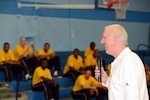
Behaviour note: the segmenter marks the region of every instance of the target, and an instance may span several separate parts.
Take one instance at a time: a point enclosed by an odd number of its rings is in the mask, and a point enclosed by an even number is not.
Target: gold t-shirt
[[[44,49],[39,49],[38,52],[38,54],[36,55],[41,56],[49,55],[53,53],[54,53],[54,51],[50,49],[46,52],[45,53]],[[49,59],[50,59],[50,55],[49,57],[46,58]]]
[[[34,85],[38,83],[43,82],[43,80],[41,78],[42,76],[51,80],[52,80],[52,78],[50,70],[47,68],[46,67],[44,71],[41,66],[40,66],[36,68],[33,75],[32,81],[32,85]]]
[[[94,86],[101,85],[101,83],[97,81],[94,77],[90,76],[88,80],[87,78],[86,80],[85,75],[80,75],[77,79],[73,87],[73,91],[75,92],[81,90],[82,90],[82,85],[90,86]]]
[[[79,70],[81,66],[82,68],[83,66],[83,60],[81,56],[78,56],[77,59],[75,58],[73,54],[68,57],[66,65],[65,65],[63,73],[66,74],[69,70],[69,68],[70,66],[76,69],[77,70]]]

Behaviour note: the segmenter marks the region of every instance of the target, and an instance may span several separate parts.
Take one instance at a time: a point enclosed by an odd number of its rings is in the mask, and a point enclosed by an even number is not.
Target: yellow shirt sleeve
[[[102,85],[100,82],[91,76],[90,79],[92,83],[91,85],[93,86]]]
[[[10,49],[7,56],[10,61],[16,61],[13,53]]]
[[[89,53],[89,49],[91,48],[87,47],[85,50],[84,54],[84,58],[86,58]]]
[[[3,55],[2,50],[0,50],[0,65],[3,65],[3,61],[5,61],[5,59]]]
[[[80,75],[77,79],[73,87],[73,91],[75,92],[76,91],[82,90],[82,89],[81,85],[86,84],[83,77],[84,77],[84,75]]]
[[[64,68],[63,74],[65,74],[69,71],[69,67],[72,66],[73,66],[72,59],[72,55],[70,55],[67,60],[66,64]]]
[[[67,62],[67,64],[69,67],[71,67],[69,66],[74,67],[74,62],[75,64],[74,58],[71,56],[70,56]]]
[[[51,80],[52,80],[52,78],[50,70],[49,70],[47,67],[44,71],[40,66],[36,68],[33,75],[32,81],[32,85],[34,85],[38,83],[43,82],[43,80],[41,78],[42,76]]]

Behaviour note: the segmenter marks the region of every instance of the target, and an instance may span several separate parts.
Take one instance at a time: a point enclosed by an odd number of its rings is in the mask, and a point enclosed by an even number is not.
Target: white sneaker
[[[26,80],[28,80],[32,78],[32,76],[28,74],[25,75]]]
[[[29,76],[29,74],[26,74],[25,77],[26,80],[28,80]]]
[[[59,71],[54,71],[54,73],[53,77],[59,77],[58,72]]]

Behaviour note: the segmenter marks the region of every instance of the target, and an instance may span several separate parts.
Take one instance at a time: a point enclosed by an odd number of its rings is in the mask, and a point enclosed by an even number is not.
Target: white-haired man
[[[131,51],[129,47],[128,46],[128,35],[124,27],[118,24],[112,24],[114,25],[109,25],[105,27],[102,38],[101,43],[102,44],[103,44],[105,48],[105,52],[110,55],[111,55],[115,58],[113,62],[111,64],[111,72],[109,78],[106,73],[102,68],[102,74],[101,72],[102,78],[102,84],[108,87],[108,96],[109,100],[148,100],[148,94],[146,82],[145,73],[144,67],[142,62],[138,55]],[[95,72],[95,77],[98,78],[100,74],[97,66]]]

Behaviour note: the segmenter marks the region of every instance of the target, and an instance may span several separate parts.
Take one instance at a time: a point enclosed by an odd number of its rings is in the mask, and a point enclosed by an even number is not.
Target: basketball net
[[[114,8],[115,9],[116,19],[126,19],[126,12],[128,8],[129,4],[129,0],[115,0],[113,1],[108,1],[107,3],[107,7],[110,8]]]

